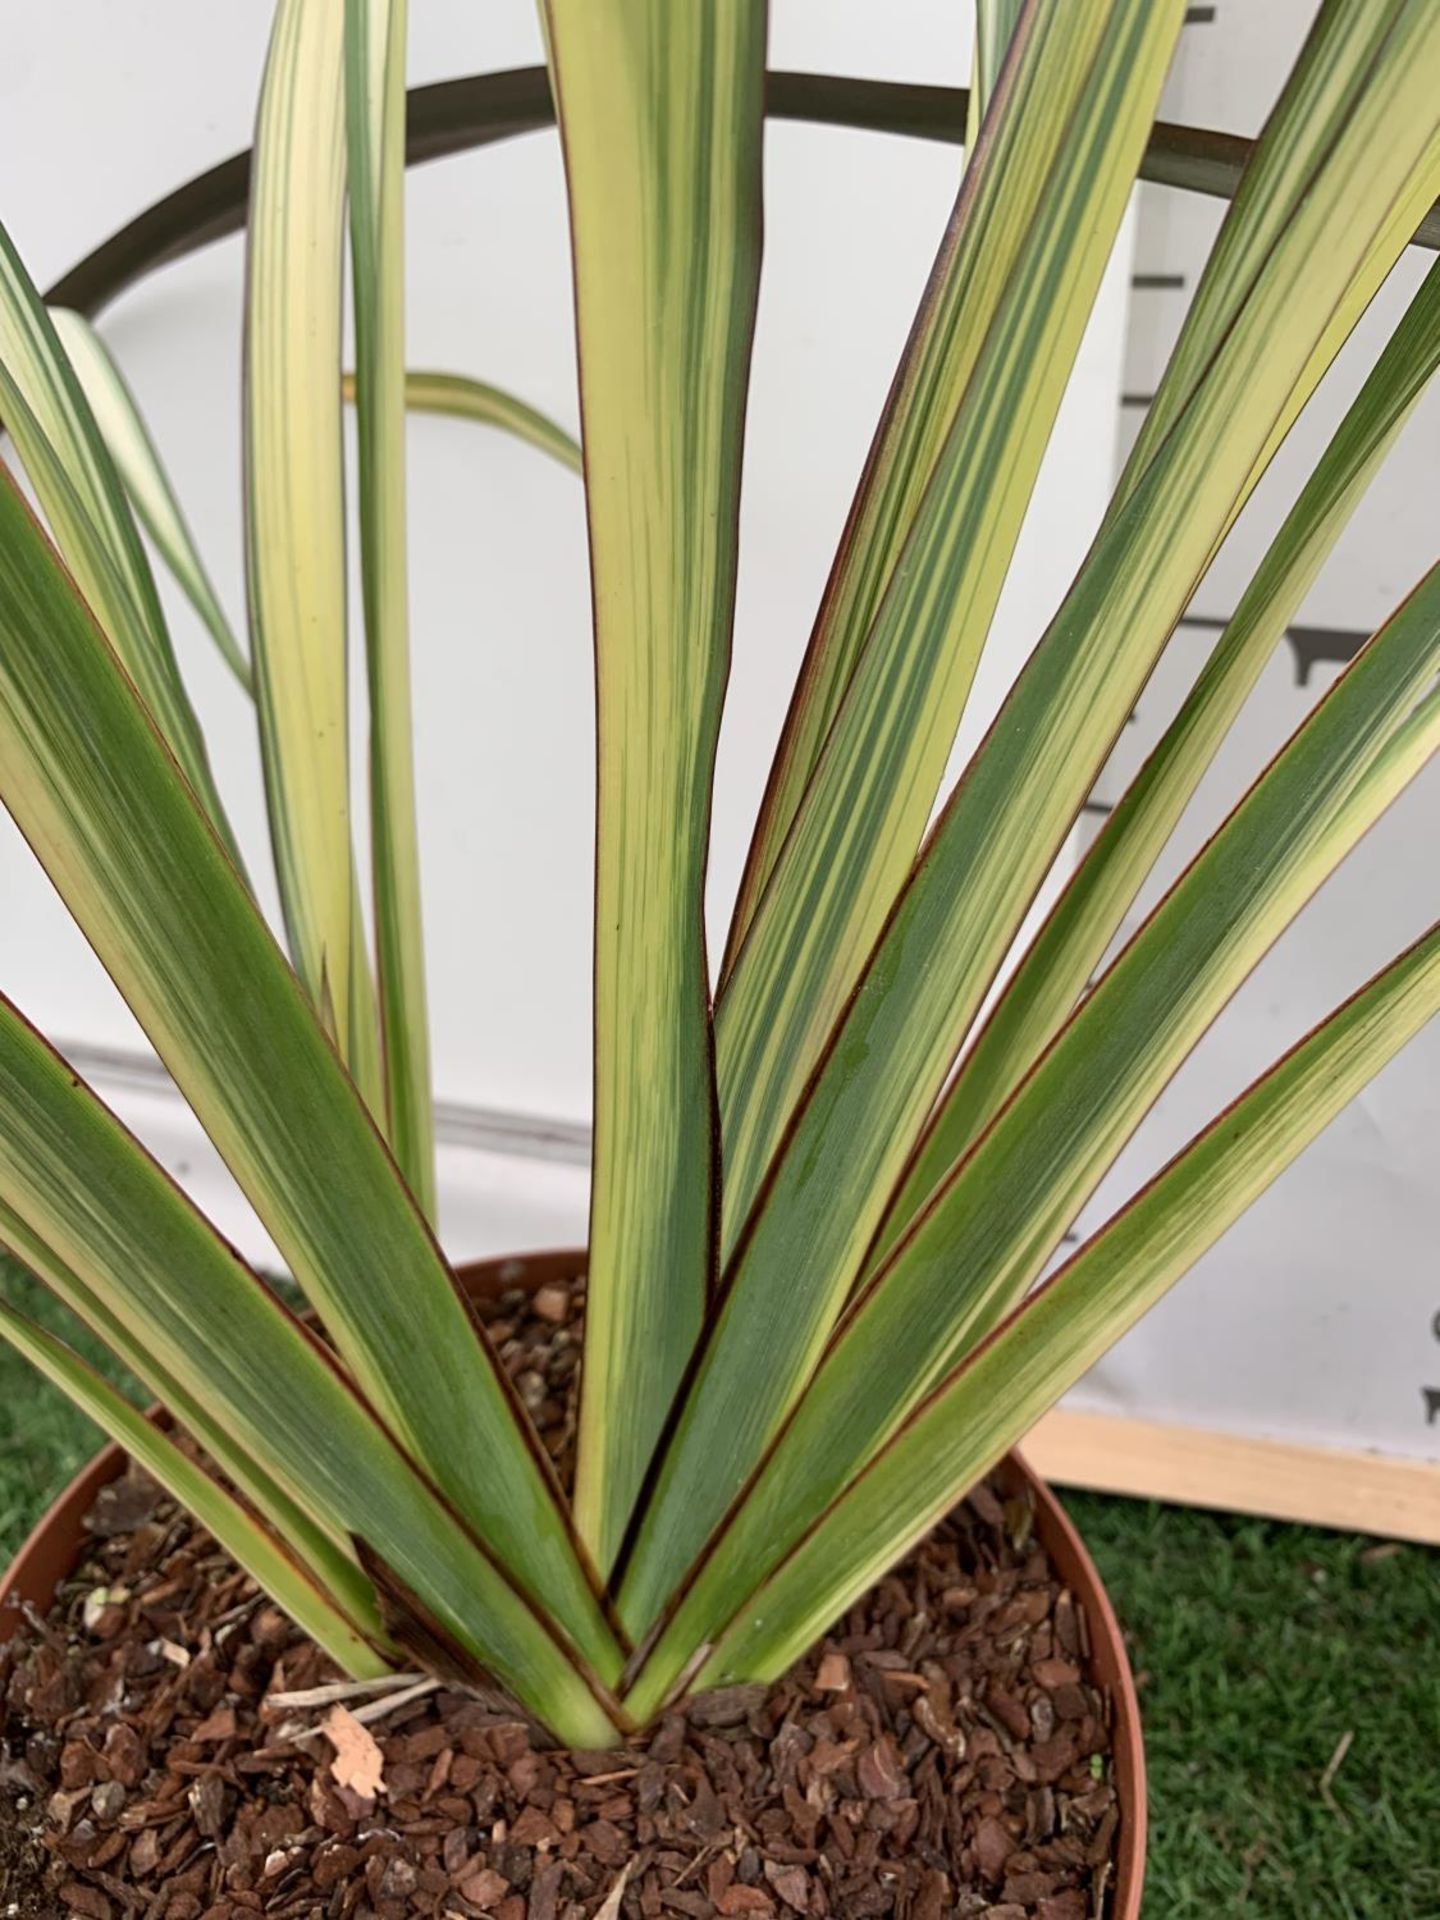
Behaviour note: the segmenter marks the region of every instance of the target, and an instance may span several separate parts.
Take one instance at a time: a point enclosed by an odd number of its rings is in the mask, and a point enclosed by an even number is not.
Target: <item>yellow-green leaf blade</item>
[[[83,1291],[70,1300],[106,1339],[118,1323],[129,1350],[145,1359],[142,1373],[167,1375],[263,1470],[289,1489],[318,1525],[343,1540],[357,1539],[399,1576],[468,1651],[515,1685],[545,1718],[569,1725],[569,1738],[605,1738],[607,1720],[573,1658],[476,1537],[425,1481],[316,1339],[295,1323],[154,1162],[11,1006],[0,998],[0,1206],[23,1228],[22,1250],[43,1249],[54,1278],[72,1277]],[[420,1386],[439,1399],[453,1434],[455,1405],[464,1404],[472,1421],[483,1412],[483,1401],[446,1398],[457,1386],[443,1351],[426,1354]],[[538,1533],[547,1525],[543,1507],[532,1503],[528,1518]],[[404,1353],[398,1344],[391,1365],[400,1371]]]
[[[615,1650],[564,1524],[548,1469],[425,1224],[296,981],[122,673],[11,482],[0,480],[0,795],[313,1303],[367,1396],[524,1585],[546,1603],[602,1668]]]
[[[1000,72],[1024,10],[1024,0],[974,0],[974,50],[966,116],[966,151],[973,151],[985,113],[997,88]]]
[[[156,1317],[97,1291],[8,1204],[0,1200],[0,1242],[102,1339],[109,1350],[206,1450],[216,1464],[303,1566],[377,1646],[385,1636],[371,1585],[358,1566],[348,1539],[316,1519],[296,1493],[293,1481],[282,1485],[271,1465],[262,1465],[252,1449],[255,1436],[243,1433],[243,1422],[216,1416],[213,1381],[192,1353],[174,1345],[171,1334],[183,1322],[179,1311]],[[7,1009],[0,1017],[0,1026],[8,1028],[15,1016]],[[284,1378],[283,1369],[270,1376],[276,1384]],[[168,1353],[174,1365],[163,1364],[161,1352]]]
[[[1299,497],[1173,722],[1116,806],[987,1019],[929,1126],[913,1167],[887,1218],[879,1252],[889,1245],[1017,1082],[1079,998],[1270,654],[1440,362],[1440,271],[1433,267]]]
[[[695,1645],[714,1636],[728,1583],[776,1563],[937,1382],[1014,1307],[1059,1245],[1062,1235],[1153,1101],[1244,978],[1308,898],[1440,746],[1440,694],[1413,704],[1440,664],[1440,571],[1438,566],[1352,665],[1177,883],[847,1313],[754,1482],[707,1556],[651,1683],[666,1686]]]
[[[351,1057],[354,909],[350,826],[344,517],[340,389],[344,207],[343,0],[280,0],[274,20],[256,131],[247,260],[244,432],[247,579],[252,647],[270,826],[283,912],[295,967],[345,1059]],[[355,1008],[355,1018],[373,1017],[373,1009]]]
[[[0,408],[57,543],[88,605],[124,664],[190,782],[239,865],[239,854],[210,768],[202,732],[183,687],[147,559],[108,450],[51,319],[4,229],[0,226]]]
[[[1116,494],[1116,505],[1125,499],[1203,377],[1206,366],[1240,310],[1257,273],[1290,222],[1314,172],[1317,158],[1338,138],[1370,80],[1370,65],[1405,12],[1404,0],[1377,0],[1359,8],[1343,0],[1324,0],[1307,40],[1305,53],[1275,105],[1254,156],[1242,176],[1185,317],[1184,324],[1130,454]]]
[[[974,1147],[949,1176],[854,1306],[798,1412],[791,1439],[825,1403],[827,1378],[867,1395],[867,1417],[844,1431],[859,1449],[1003,1316],[1038,1275],[1094,1186],[1184,1058],[1277,936],[1440,745],[1440,696],[1420,697],[1440,664],[1440,571],[1428,575],[1305,722],[1140,929]],[[883,1376],[872,1367],[861,1386],[866,1345],[885,1355]]]
[[[345,0],[345,113],[356,349],[355,395],[359,454],[359,518],[370,716],[370,811],[376,942],[376,980],[388,1132],[398,1162],[427,1218],[435,1214],[434,1127],[415,789],[406,560],[404,308],[404,187],[406,0]]]
[[[411,412],[458,418],[496,427],[546,453],[579,474],[583,469],[583,458],[579,444],[559,423],[507,390],[473,377],[433,370],[411,369],[405,375],[405,406]],[[353,376],[345,376],[346,398],[353,396]]]
[[[806,1380],[863,1264],[890,1192],[1023,917],[1151,668],[1253,476],[1255,462],[1337,309],[1352,299],[1357,275],[1374,270],[1376,234],[1393,230],[1396,205],[1427,205],[1440,181],[1440,97],[1427,78],[1440,53],[1440,13],[1417,4],[1406,9],[1404,34],[1391,36],[1341,140],[1333,144],[1191,402],[1122,507],[1107,521],[1077,581],[1014,685],[907,881],[809,1089],[733,1265],[733,1277],[661,1474],[632,1568],[634,1620],[652,1612],[735,1493]]]
[[[215,1539],[352,1678],[375,1677],[387,1671],[387,1664],[338,1608],[229,1493],[63,1342],[0,1300],[0,1335],[74,1400],[115,1441],[201,1522]]]
[[[853,673],[716,1010],[716,1052],[725,1170],[722,1259],[728,1258],[816,1061],[914,858],[939,787],[1093,299],[1126,205],[1182,16],[1181,1],[1111,0],[1104,7],[1045,9],[1017,44],[967,179],[975,196],[952,239],[954,260],[936,296],[946,324],[924,360],[938,359],[948,334],[952,357],[969,362],[952,420]],[[874,552],[867,573],[882,566],[887,546],[863,511],[841,553]],[[1009,269],[991,264],[988,229],[1020,227]],[[933,370],[910,401],[929,415],[955,374]]]
[[[866,464],[826,588],[775,759],[737,899],[721,980],[726,990],[782,855],[940,457],[1002,307],[1014,310],[1024,295],[1017,282],[1043,262],[1046,240],[1035,228],[1056,199],[1051,177],[1063,148],[1084,148],[1084,132],[1073,124],[1076,106],[1115,10],[1111,5],[1063,9],[1030,2],[1019,11],[1012,56],[983,132],[967,156],[966,171]],[[1098,220],[1095,238],[1076,252],[1102,255],[1108,245],[1104,199],[1082,175],[1079,203]],[[1161,34],[1178,26],[1179,11],[1167,0],[1153,11]],[[1143,68],[1134,81],[1137,104],[1151,95]],[[1078,315],[1086,305],[1083,268],[1074,287]],[[1062,336],[1072,330],[1058,314],[1055,323]]]
[[[1185,1149],[926,1401],[762,1588],[746,1596],[697,1683],[772,1679],[912,1545],[1243,1213],[1366,1084],[1440,1009],[1440,930],[1438,926],[1318,1027]]]
[[[152,437],[130,389],[103,340],[82,316],[68,309],[50,309],[56,333],[85,394],[136,513],[241,687],[253,693],[250,665],[224,611]]]
[[[761,0],[723,0],[693,9],[647,0],[618,9],[580,0],[546,0],[543,8],[569,188],[596,639],[598,719],[594,1150],[587,1317],[575,1506],[582,1533],[602,1567],[609,1566],[700,1324],[713,1267],[715,1160],[708,982],[702,904],[712,773],[730,647],[743,417],[758,276],[765,8]]]

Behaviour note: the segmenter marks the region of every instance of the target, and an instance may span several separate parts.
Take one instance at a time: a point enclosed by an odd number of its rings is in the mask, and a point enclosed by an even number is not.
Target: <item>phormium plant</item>
[[[743,415],[760,258],[764,0],[543,0],[550,72],[568,176],[595,622],[599,731],[593,1200],[576,1486],[561,1490],[437,1246],[407,660],[403,314],[404,0],[280,0],[260,110],[249,217],[245,416],[248,649],[234,637],[122,386],[82,320],[47,312],[7,242],[0,256],[0,407],[46,526],[9,479],[0,493],[0,795],[284,1255],[326,1338],[294,1319],[10,1003],[0,1003],[0,1238],[86,1320],[204,1448],[197,1465],[52,1337],[3,1307],[0,1328],[149,1466],[351,1675],[438,1656],[496,1677],[564,1742],[602,1746],[688,1690],[778,1675],[1206,1248],[1440,1004],[1440,930],[1410,948],[1261,1078],[1102,1229],[1051,1269],[1068,1227],[1142,1116],[1245,974],[1440,742],[1440,569],[1427,574],[1325,696],[1132,938],[1108,957],[1121,921],[1288,620],[1440,358],[1440,270],[1431,273],[1312,474],[1177,715],[995,999],[989,991],[1139,690],[1265,465],[1440,190],[1440,11],[1431,0],[1327,0],[1238,187],[1164,379],[1084,564],[934,826],[926,827],[1085,321],[1137,170],[1230,190],[1223,152],[1152,123],[1183,0],[984,1],[965,172],[823,595],[713,989],[701,921],[711,782],[730,646]],[[256,701],[286,950],[259,914],[179,671],[134,509]],[[357,870],[349,814],[341,331],[349,226],[373,871]],[[487,390],[416,376],[411,399],[507,417],[564,454],[564,438]],[[789,78],[789,97],[823,114],[826,82]]]

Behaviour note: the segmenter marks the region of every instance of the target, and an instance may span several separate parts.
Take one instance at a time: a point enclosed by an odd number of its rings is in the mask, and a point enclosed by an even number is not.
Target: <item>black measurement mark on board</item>
[[[1181,291],[1188,285],[1186,275],[1176,272],[1136,272],[1131,275],[1131,288],[1138,290],[1156,290]]]
[[[1148,408],[1152,403],[1155,397],[1153,393],[1144,394],[1129,392],[1122,392],[1120,399],[1121,406],[1125,408]]]
[[[1295,685],[1302,687],[1309,686],[1312,669],[1321,664],[1345,665],[1353,660],[1371,636],[1365,631],[1312,626],[1292,626],[1285,631],[1295,658]],[[1220,633],[1229,624],[1225,618],[1187,613],[1177,623],[1180,628]]]
[[[1213,4],[1196,4],[1188,7],[1184,19],[1185,25],[1214,24],[1217,16],[1217,6]]]
[[[1113,811],[1113,804],[1091,796],[1082,803],[1081,812],[1087,814],[1106,819]]]
[[[1440,1388],[1428,1387],[1421,1389],[1425,1406],[1427,1425],[1433,1426],[1440,1423]]]
[[[1352,661],[1371,636],[1367,632],[1316,627],[1295,627],[1288,628],[1286,634],[1295,656],[1296,685],[1303,687],[1309,684],[1310,673],[1317,664],[1325,663],[1343,665]]]

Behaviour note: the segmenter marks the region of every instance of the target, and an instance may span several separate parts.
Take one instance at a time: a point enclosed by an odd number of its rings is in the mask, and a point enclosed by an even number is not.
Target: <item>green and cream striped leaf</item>
[[[1377,233],[1365,260],[1338,306],[1276,421],[1254,467],[1246,498],[1267,466],[1413,235],[1415,213],[1422,204],[1425,186],[1440,176],[1440,135],[1435,136],[1416,172],[1420,184],[1397,200],[1389,217]]]
[[[0,1000],[0,1202],[29,1238],[64,1267],[134,1347],[148,1352],[262,1470],[289,1488],[319,1526],[360,1544],[383,1563],[468,1654],[496,1671],[566,1737],[603,1741],[610,1731],[594,1690],[557,1638],[448,1503],[423,1480],[319,1343],[288,1315],[154,1162],[34,1031]],[[439,1350],[427,1358],[425,1385],[443,1399],[445,1362]],[[452,1433],[458,1404],[474,1419],[482,1406],[453,1398],[443,1404]],[[535,1528],[547,1525],[543,1507],[531,1506]]]
[[[185,774],[239,865],[239,854],[211,773],[203,735],[182,685],[150,569],[117,474],[80,385],[63,350],[51,318],[4,231],[0,227],[0,410],[61,552],[91,610],[131,676]]]
[[[1195,1043],[1283,929],[1440,746],[1440,696],[1420,697],[1440,665],[1440,572],[1428,576],[1300,729],[1108,970],[987,1131],[933,1197],[846,1317],[786,1436],[784,1447],[797,1462],[817,1419],[863,1396],[867,1415],[836,1430],[862,1456],[927,1386],[1006,1314],[1039,1273],[1096,1184]]]
[[[94,530],[131,601],[146,644],[158,657],[168,653],[168,640],[153,577],[117,475],[85,395],[58,338],[55,326],[7,232],[0,226],[0,360],[9,384],[20,394],[72,486],[79,507],[93,524]],[[25,447],[8,416],[6,422],[24,459]]]
[[[374,1007],[352,1006],[352,939],[358,936],[350,828],[342,404],[340,396],[345,166],[343,63],[344,0],[278,0],[264,77],[254,150],[247,262],[244,428],[247,575],[252,647],[270,827],[283,914],[295,967],[343,1057],[353,1063],[352,1020],[374,1019]]]
[[[0,501],[0,795],[249,1199],[373,1405],[523,1586],[551,1610],[600,1672],[617,1657],[528,1424],[470,1316],[425,1224],[298,983],[183,783],[150,721],[8,477]]]
[[[1440,362],[1440,270],[1432,268],[1285,521],[1179,712],[1114,809],[988,1016],[931,1121],[912,1168],[888,1215],[876,1252],[887,1248],[992,1115],[1076,1004],[1272,652]]]
[[[388,1670],[385,1662],[324,1593],[238,1501],[65,1344],[0,1300],[0,1335],[62,1390],[208,1530],[218,1543],[351,1678],[375,1678]]]
[[[846,1489],[759,1591],[737,1578],[731,1595],[732,1617],[695,1685],[773,1679],[913,1545],[1052,1404],[1209,1249],[1362,1088],[1440,1009],[1440,930],[1436,927],[1308,1036],[1196,1139],[916,1409],[888,1446]]]
[[[1155,448],[1182,413],[1205,367],[1231,327],[1268,249],[1284,234],[1310,182],[1318,158],[1329,154],[1372,80],[1371,67],[1425,24],[1412,0],[1381,0],[1366,10],[1349,6],[1346,0],[1326,0],[1241,180],[1218,239],[1157,392],[1130,455],[1110,509],[1124,502]],[[1240,499],[1216,542],[1215,549],[1402,250],[1416,233],[1416,215],[1425,216],[1424,187],[1399,197],[1277,415]],[[1440,154],[1439,138],[1416,171],[1417,182],[1434,181]]]
[[[1380,0],[1360,8],[1344,0],[1325,0],[1234,196],[1187,311],[1185,321],[1117,487],[1114,506],[1122,503],[1203,378],[1206,366],[1236,318],[1268,256],[1289,225],[1317,166],[1344,128],[1370,83],[1370,69],[1407,11],[1407,0]]]
[[[356,353],[355,394],[359,459],[359,518],[370,724],[370,813],[378,1008],[388,1133],[399,1164],[427,1217],[435,1216],[434,1126],[415,788],[406,559],[404,302],[404,225],[406,0],[344,0],[347,153]]]
[[[1031,0],[1020,12],[1002,94],[972,150],[836,555],[780,742],[739,890],[720,980],[724,991],[765,895],[940,458],[1003,309],[1012,327],[1024,296],[1020,263],[1028,249],[1032,269],[1041,262],[1045,241],[1054,246],[1055,177],[1062,149],[1084,150],[1085,135],[1072,121],[1099,49],[1122,7],[1052,8]],[[1106,251],[1105,200],[1100,181],[1087,174],[1078,184],[1077,208],[1100,222],[1093,248],[1074,235],[1078,260]],[[1177,8],[1163,0],[1155,24],[1178,23]],[[1148,97],[1144,72],[1136,78],[1136,101]],[[1103,171],[1104,140],[1088,157]],[[1082,302],[1085,278],[1082,264],[1075,294]]]
[[[50,309],[57,337],[78,379],[132,506],[159,552],[213,640],[223,660],[246,692],[254,691],[249,663],[224,611],[152,437],[130,389],[103,340],[82,316],[67,308]]]
[[[531,445],[578,473],[584,469],[580,444],[558,422],[505,389],[472,377],[430,370],[412,369],[405,374],[405,405],[410,412],[452,417],[495,427]],[[353,376],[345,376],[345,397],[353,398]]]
[[[1022,15],[1025,0],[975,0],[974,49],[966,115],[966,149],[973,152],[985,113],[996,90],[1002,65]]]
[[[375,1647],[385,1638],[371,1583],[358,1566],[350,1541],[327,1516],[313,1519],[294,1490],[261,1465],[247,1443],[241,1425],[214,1405],[215,1383],[203,1362],[176,1342],[175,1334],[187,1323],[185,1302],[147,1318],[145,1311],[117,1312],[5,1202],[0,1200],[0,1242],[19,1259],[103,1341],[108,1349],[199,1443],[297,1560]],[[17,1016],[7,1004],[0,1012],[0,1029],[13,1046]],[[276,1377],[291,1386],[282,1369]],[[162,1350],[174,1365],[161,1363]]]
[[[744,409],[759,269],[765,10],[763,0],[722,0],[696,9],[643,0],[619,9],[582,0],[544,0],[543,12],[569,188],[596,639],[598,720],[594,1146],[587,1312],[575,1507],[580,1530],[602,1568],[609,1567],[699,1328],[714,1267],[716,1154],[703,891],[715,750],[730,650]]]
[[[987,990],[1107,753],[1245,489],[1275,421],[1360,272],[1372,269],[1376,234],[1392,230],[1396,205],[1426,205],[1440,185],[1434,154],[1440,98],[1427,79],[1440,55],[1440,12],[1416,7],[1372,69],[1372,85],[1305,195],[1191,401],[1121,509],[1107,522],[1070,594],[1019,677],[908,879],[795,1120],[741,1244],[715,1325],[660,1473],[631,1567],[627,1621],[648,1619],[752,1469],[766,1441],[806,1381],[859,1273],[890,1193]]]
[[[915,855],[932,809],[1079,343],[1129,194],[1183,15],[1183,0],[1110,0],[1106,6],[1046,9],[1006,74],[1011,89],[986,126],[998,156],[1012,121],[1022,130],[997,168],[981,149],[975,211],[985,213],[987,184],[1024,232],[993,307],[972,317],[989,331],[970,341],[971,371],[894,575],[877,605],[873,626],[716,1010],[716,1053],[725,1171],[721,1260],[729,1258],[784,1130]],[[1024,85],[1034,69],[1036,87],[1054,71],[1066,78],[1042,113]],[[973,269],[982,283],[992,271],[982,254]],[[1033,134],[1041,150],[1037,167],[1027,151]],[[1061,132],[1052,149],[1047,138],[1053,117]]]
[[[1154,913],[848,1312],[757,1477],[705,1556],[667,1650],[655,1655],[655,1686],[667,1686],[692,1649],[719,1630],[728,1583],[778,1562],[929,1390],[1018,1303],[1123,1145],[1195,1043],[1285,926],[1440,745],[1440,693],[1415,703],[1440,663],[1440,570],[1437,566],[1322,702]]]
[[[351,1005],[358,1012],[351,1024],[348,1069],[367,1106],[388,1137],[388,1116],[384,1099],[384,1068],[378,1011],[368,949],[364,907],[358,870],[351,866],[351,937],[350,941]]]

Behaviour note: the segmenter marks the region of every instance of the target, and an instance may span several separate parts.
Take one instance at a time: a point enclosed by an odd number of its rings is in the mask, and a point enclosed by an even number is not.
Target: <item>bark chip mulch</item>
[[[984,1485],[780,1684],[705,1695],[628,1746],[599,1754],[547,1750],[511,1709],[446,1686],[334,1697],[335,1670],[174,1505],[133,1469],[100,1497],[88,1556],[45,1620],[32,1615],[0,1657],[0,1920],[415,1920],[752,1920],[1096,1919],[1106,1913],[1118,1808],[1110,1777],[1108,1703],[1088,1681],[1086,1618],[1030,1534],[1030,1510]],[[578,1339],[576,1300],[554,1286],[482,1309],[563,1476],[570,1462]]]

